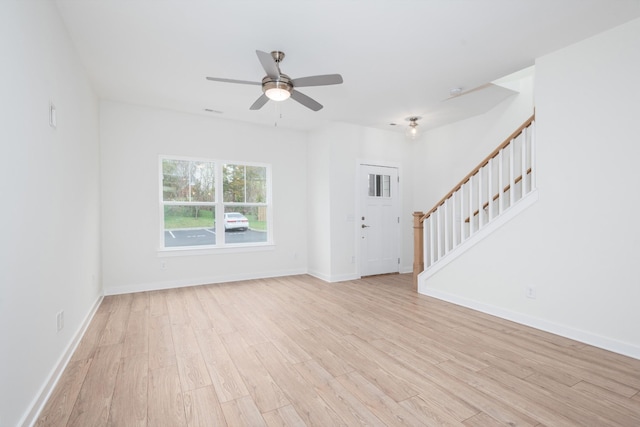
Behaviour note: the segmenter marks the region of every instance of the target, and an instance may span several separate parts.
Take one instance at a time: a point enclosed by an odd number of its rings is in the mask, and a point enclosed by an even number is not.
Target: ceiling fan
[[[342,75],[338,74],[318,75],[292,79],[288,75],[281,73],[279,65],[286,55],[280,51],[273,51],[270,54],[256,49],[256,53],[261,64],[267,75],[259,82],[221,78],[207,77],[207,80],[231,83],[254,85],[261,85],[263,93],[250,107],[251,110],[257,110],[264,106],[268,100],[279,101],[284,101],[290,97],[306,107],[314,111],[318,111],[324,107],[321,104],[308,96],[296,90],[295,88],[302,87],[331,85],[343,83]]]

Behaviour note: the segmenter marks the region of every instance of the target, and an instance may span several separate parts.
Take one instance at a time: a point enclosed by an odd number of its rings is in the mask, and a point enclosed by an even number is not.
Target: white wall
[[[331,208],[330,179],[330,145],[324,142],[332,138],[329,133],[321,130],[311,133],[309,137],[307,165],[307,180],[308,226],[307,230],[308,248],[308,273],[325,280],[330,279],[331,265],[331,254],[330,221],[329,222]]]
[[[640,206],[640,193],[635,188],[638,182],[637,160],[640,156],[637,127],[640,95],[640,48],[640,19],[541,58],[536,63],[535,95],[537,124],[539,202],[431,278],[426,284],[430,292],[608,349],[640,358],[640,309],[640,277],[636,269],[640,245],[640,227],[636,214]],[[525,299],[525,286],[535,286],[537,299]]]
[[[410,176],[409,149],[411,142],[406,140],[402,133],[384,131],[341,123],[333,123],[312,134],[309,141],[309,179],[318,183],[314,188],[319,191],[309,191],[309,212],[317,217],[310,223],[309,273],[328,281],[337,281],[348,280],[359,277],[359,237],[358,228],[361,222],[357,221],[359,198],[356,183],[358,162],[362,161],[399,167],[401,177],[401,214],[402,234],[400,238],[401,271],[410,271],[413,254],[412,250],[411,183],[404,175]]]
[[[2,130],[0,164],[1,223],[0,254],[0,426],[12,426],[30,422],[48,392],[59,367],[64,363],[84,322],[101,296],[99,242],[99,164],[98,105],[53,3],[48,1],[27,2],[3,1],[0,5],[0,122]],[[58,127],[54,130],[48,125],[48,106],[51,99],[57,108]],[[65,326],[59,333],[56,329],[56,313],[64,309]]]
[[[307,137],[306,133],[143,107],[105,101],[101,103],[101,149],[103,265],[104,290],[108,294],[283,275],[305,273],[307,266],[307,229],[306,190]],[[171,155],[210,158],[231,161],[269,163],[272,167],[274,223],[274,246],[267,250],[250,252],[222,251],[215,253],[164,257],[158,252],[160,223],[158,194],[159,184],[158,155]]]

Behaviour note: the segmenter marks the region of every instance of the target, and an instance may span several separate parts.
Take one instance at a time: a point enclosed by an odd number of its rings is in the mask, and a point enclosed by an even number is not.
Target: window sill
[[[275,244],[269,243],[259,243],[261,244],[236,246],[214,247],[200,247],[196,246],[182,247],[160,248],[157,251],[158,257],[170,257],[191,256],[216,254],[235,253],[260,252],[265,251],[275,250]]]

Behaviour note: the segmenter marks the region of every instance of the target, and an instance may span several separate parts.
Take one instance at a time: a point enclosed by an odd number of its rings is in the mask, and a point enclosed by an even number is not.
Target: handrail
[[[511,185],[509,184],[503,188],[502,192],[499,192],[495,194],[492,198],[492,202],[497,200],[500,196],[500,194],[503,194],[510,190]],[[518,183],[523,179],[523,175],[520,175],[514,179],[514,185]],[[480,210],[479,209],[475,211],[474,210],[472,217],[474,217],[479,214]],[[489,205],[488,201],[483,204],[482,209],[486,209]],[[527,175],[531,174],[532,169],[528,168],[526,172]],[[464,221],[465,223],[470,221],[471,217],[467,217]]]
[[[528,119],[495,149],[466,176],[431,209],[424,214],[420,219],[420,222],[423,222],[442,205],[467,182],[473,176],[491,160],[498,155],[501,150],[507,146],[510,142],[521,134],[535,119],[535,113]]]

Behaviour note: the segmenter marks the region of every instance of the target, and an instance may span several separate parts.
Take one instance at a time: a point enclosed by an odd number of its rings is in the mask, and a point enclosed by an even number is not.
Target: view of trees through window
[[[262,166],[239,164],[224,164],[218,169],[215,161],[162,158],[162,216],[164,247],[197,246],[218,246],[230,244],[257,243],[267,242],[268,227],[268,166]],[[217,233],[218,229],[224,229],[225,233]]]

